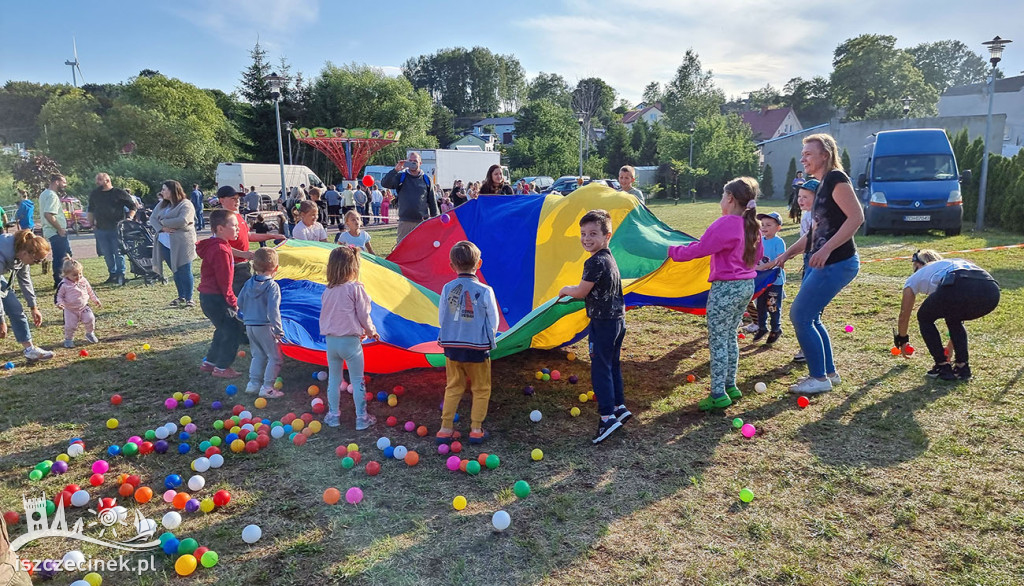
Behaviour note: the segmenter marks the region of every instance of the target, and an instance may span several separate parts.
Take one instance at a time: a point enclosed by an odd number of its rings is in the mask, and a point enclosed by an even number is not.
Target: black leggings
[[[947,361],[939,332],[935,324],[938,319],[944,318],[953,343],[955,360],[958,363],[969,363],[967,332],[962,322],[980,318],[994,310],[999,303],[1000,291],[998,284],[994,280],[960,277],[951,285],[941,286],[922,303],[917,314],[921,334],[935,363],[942,363]]]

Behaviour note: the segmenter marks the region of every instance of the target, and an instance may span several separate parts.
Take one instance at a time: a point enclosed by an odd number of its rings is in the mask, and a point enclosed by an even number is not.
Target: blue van
[[[864,148],[867,159],[864,172],[858,178],[861,199],[865,208],[864,234],[868,235],[878,231],[908,232],[941,229],[949,236],[961,234],[963,211],[960,182],[970,180],[970,171],[959,174],[952,148],[945,131],[941,129],[906,129],[877,132],[869,138]]]

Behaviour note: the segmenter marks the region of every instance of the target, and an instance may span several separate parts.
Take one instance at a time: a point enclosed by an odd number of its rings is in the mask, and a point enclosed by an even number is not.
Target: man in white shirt
[[[59,195],[67,186],[67,181],[63,175],[55,173],[49,177],[49,187],[39,195],[39,204],[42,221],[42,229],[43,235],[50,243],[52,251],[54,288],[58,286],[62,280],[61,271],[64,258],[71,255],[72,251],[66,230],[66,219]]]
[[[381,209],[383,200],[383,195],[375,183],[372,193],[371,191],[371,198],[372,214],[374,218],[373,224],[380,224]]]

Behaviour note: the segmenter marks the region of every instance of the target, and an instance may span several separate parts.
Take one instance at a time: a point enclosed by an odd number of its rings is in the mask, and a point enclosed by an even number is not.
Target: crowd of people
[[[343,363],[347,365],[353,390],[356,429],[366,429],[376,422],[363,401],[362,340],[380,338],[370,317],[370,299],[359,279],[360,249],[373,254],[367,222],[386,222],[389,202],[397,204],[399,243],[423,221],[478,196],[515,194],[495,164],[478,187],[457,184],[440,202],[416,152],[387,173],[378,185],[346,185],[344,190],[295,187],[279,200],[279,210],[286,215],[286,234],[257,228],[264,203],[256,190],[221,185],[216,194],[219,207],[209,215],[210,237],[200,240],[202,194],[195,185],[190,198],[176,180],[164,181],[147,222],[156,236],[152,259],[155,271],[167,264],[176,286],[175,307],[194,307],[193,290],[198,290],[200,308],[214,327],[213,339],[199,370],[225,380],[243,375],[232,368],[240,344],[247,339],[253,356],[246,391],[269,399],[282,396],[273,385],[281,366],[281,293],[273,278],[278,268],[278,253],[264,243],[289,238],[328,242],[327,225],[340,228],[327,263],[319,332],[326,338],[329,369],[327,426],[339,426]],[[711,256],[707,318],[711,381],[709,396],[699,401],[699,410],[724,409],[743,396],[737,385],[739,349],[736,333],[755,293],[757,272],[778,269],[778,274],[757,299],[754,340],[772,344],[781,336],[786,262],[800,254],[803,259],[802,279],[788,315],[809,373],[789,390],[804,395],[828,392],[842,381],[822,314],[831,301],[856,278],[860,265],[854,236],[864,216],[832,136],[815,134],[804,138],[800,160],[807,175],[796,186],[794,203],[800,210],[800,238],[787,248],[778,233],[784,221],[779,213],[757,214],[758,181],[741,176],[725,184],[719,205],[722,213],[697,242],[667,249],[667,259],[678,262]],[[71,253],[58,196],[67,181],[56,173],[40,196],[43,236],[26,229],[0,236],[0,339],[7,335],[7,319],[28,360],[47,360],[54,354],[33,344],[29,322],[40,328],[43,320],[28,267],[52,257],[55,304],[64,314],[65,347],[71,348],[80,325],[88,342],[97,343],[96,318],[89,304],[100,307],[100,300]],[[909,342],[908,328],[917,295],[929,295],[917,312],[920,332],[935,363],[926,375],[952,381],[971,378],[965,322],[991,313],[999,303],[999,286],[989,273],[965,259],[944,259],[933,250],[920,250],[912,258],[913,273],[904,285],[894,345],[903,350]],[[456,277],[441,293],[439,343],[444,350],[448,380],[438,443],[459,437],[453,427],[454,405],[472,378],[473,401],[469,442],[480,443],[488,436],[483,427],[490,391],[490,350],[494,349],[499,317],[493,290],[475,277],[482,263],[480,250],[471,242],[458,242],[449,253]],[[601,417],[592,443],[601,443],[629,419],[619,357],[626,331],[621,277],[609,247],[613,228],[609,214],[601,209],[588,211],[580,221],[581,245],[588,255],[579,284],[563,287],[558,295],[584,299],[588,319],[592,382]],[[140,204],[126,191],[113,187],[107,174],[99,173],[87,210],[94,227],[97,252],[104,257],[110,285],[124,283],[125,262],[118,246],[118,222],[136,217]],[[623,190],[644,201],[631,167],[623,167],[619,177]],[[935,321],[944,319],[951,336],[950,348],[944,348]],[[199,287],[194,284],[193,261],[201,258]],[[17,279],[28,313],[11,289]],[[242,211],[258,214],[252,232]]]

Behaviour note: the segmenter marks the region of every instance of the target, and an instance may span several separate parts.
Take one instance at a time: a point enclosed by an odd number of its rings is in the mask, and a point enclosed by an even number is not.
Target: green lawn
[[[908,261],[870,263],[825,312],[844,384],[800,410],[785,388],[807,369],[790,361],[797,348],[789,323],[775,349],[741,340],[740,386],[746,397],[723,414],[698,414],[695,402],[707,393],[708,357],[704,319],[657,308],[630,311],[622,362],[628,401],[635,414],[625,431],[599,447],[590,446],[596,404],[579,405],[576,397],[590,380],[584,343],[572,347],[581,360],[568,362],[565,351],[531,351],[496,361],[486,449],[466,448],[464,455],[499,454],[503,465],[474,477],[447,471],[431,440],[380,425],[367,432],[327,429],[299,448],[278,440],[256,455],[227,453],[225,467],[207,472],[202,497],[226,487],[235,498],[212,514],[188,513],[177,535],[193,537],[221,554],[219,567],[174,579],[173,558],[156,553],[160,571],[137,578],[108,572],[105,584],[322,584],[1001,584],[1024,583],[1022,427],[1024,315],[1024,251],[1016,250],[963,254],[992,272],[1003,286],[1002,304],[994,313],[970,325],[974,381],[956,385],[924,378],[929,362],[916,330],[911,339],[922,351],[912,359],[893,358],[888,351]],[[224,386],[196,370],[213,330],[200,312],[167,308],[174,286],[100,288],[99,339],[86,359],[62,348],[50,363],[27,367],[10,339],[0,344],[0,361],[14,360],[14,371],[0,371],[0,510],[21,510],[21,497],[43,490],[48,496],[69,482],[87,484],[89,464],[110,445],[188,413],[197,421],[202,439],[213,434],[211,400],[226,400]],[[373,378],[371,391],[404,385],[408,392],[396,408],[372,404],[381,421],[390,414],[437,429],[445,376],[442,371],[422,370]],[[1020,236],[993,230],[980,234],[857,237],[862,260],[906,255],[923,246],[945,251],[1021,242]],[[189,457],[169,454],[114,459],[106,484],[93,495],[116,496],[116,474],[134,472],[159,494],[166,474],[187,474]],[[286,398],[259,412],[271,420],[308,409],[312,366],[285,360]],[[698,237],[719,212],[717,202],[657,204],[651,209],[665,222]],[[26,474],[37,462],[61,454],[72,436],[84,437],[89,451],[63,476],[30,483]],[[380,476],[342,469],[333,448],[358,441],[365,458],[383,461]],[[383,459],[373,444],[382,434],[419,451],[422,463],[415,467]],[[45,307],[43,327],[34,330],[38,344],[54,348],[63,339],[58,311]],[[362,487],[366,496],[360,505],[325,506],[320,495],[329,487]],[[162,402],[176,390],[201,393],[200,407],[168,413]],[[30,557],[60,556],[77,545],[46,539],[22,552]],[[248,523],[261,524],[264,536],[256,547],[243,544],[240,531]],[[503,533],[493,531],[489,519],[498,508],[510,512],[513,525]],[[536,384],[532,373],[544,366],[562,371],[563,381]],[[734,416],[754,424],[760,433],[749,441],[731,427]],[[393,230],[374,232],[374,246],[388,252],[395,238]],[[532,484],[532,495],[518,500],[510,488],[520,478]],[[141,508],[156,520],[170,508],[157,499]],[[94,281],[103,280],[102,259],[84,263]],[[787,298],[794,298],[800,278],[792,262]],[[470,501],[465,511],[453,511],[451,500],[460,493]],[[746,486],[756,493],[753,502],[743,505],[737,495]],[[788,223],[780,235],[792,243],[799,228]],[[110,558],[116,554],[85,545],[84,552]],[[126,399],[118,408],[108,402],[115,391]],[[528,420],[533,408],[545,414],[540,424]],[[532,448],[544,449],[543,461],[530,460]],[[117,431],[104,426],[110,416],[121,420]],[[539,389],[531,398],[521,392],[528,383]],[[584,409],[581,418],[568,415],[574,404]],[[766,393],[753,392],[759,380],[769,385]],[[565,382],[569,373],[580,376],[579,386]],[[82,578],[77,574],[58,578],[58,584]],[[52,297],[43,284],[40,299]]]

